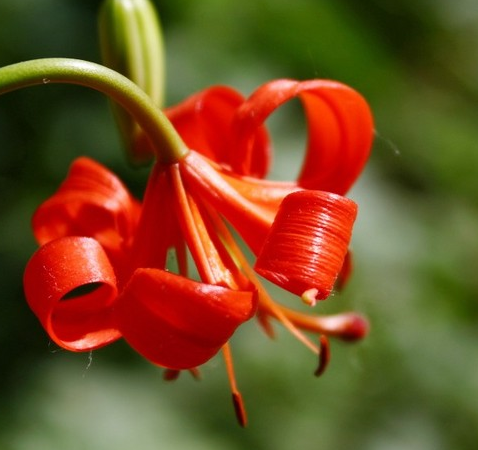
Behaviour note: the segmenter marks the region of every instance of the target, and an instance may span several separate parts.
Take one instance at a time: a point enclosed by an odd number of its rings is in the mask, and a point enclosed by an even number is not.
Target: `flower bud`
[[[129,78],[147,93],[158,107],[162,107],[164,87],[164,50],[160,22],[154,7],[150,0],[105,0],[102,5],[99,16],[99,30],[102,58],[105,65]],[[150,143],[135,121],[120,107],[113,105],[113,110],[129,155],[133,162],[140,163],[149,161],[153,155]]]

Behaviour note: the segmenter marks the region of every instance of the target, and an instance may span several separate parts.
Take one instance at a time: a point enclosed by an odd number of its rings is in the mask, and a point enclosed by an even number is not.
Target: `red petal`
[[[290,80],[276,80],[263,85],[250,96],[237,111],[233,124],[233,132],[231,136],[231,143],[235,143],[232,165],[233,170],[240,174],[248,174],[250,161],[255,159],[252,149],[256,129],[261,126],[272,112],[284,103],[296,97],[300,98],[304,106],[308,127],[308,147],[299,180],[299,185],[308,189],[324,190],[341,194],[348,190],[362,170],[370,151],[373,134],[373,122],[369,107],[363,98],[355,91],[340,83],[324,80],[313,80],[301,82]]]
[[[241,94],[230,88],[221,86],[215,86],[195,94],[179,104],[166,110],[166,114],[188,147],[216,162],[230,167],[232,159],[239,156],[231,154],[230,128],[232,119],[236,110],[244,100]],[[268,136],[264,127],[258,127],[254,132],[254,160],[249,174],[263,177],[267,171],[269,164],[269,153]]]
[[[141,214],[132,248],[128,255],[129,267],[132,271],[138,267],[153,267],[164,268],[166,264],[167,253],[170,248],[181,245],[182,238],[177,218],[174,212],[174,195],[171,184],[164,166],[158,163],[153,166],[144,196]]]
[[[82,157],[77,159],[72,165],[66,179],[55,194],[41,205],[37,210],[33,218],[33,228],[35,236],[41,245],[60,237],[69,236],[86,236],[95,238],[108,251],[117,252],[131,244],[132,237],[138,221],[140,208],[139,203],[132,197],[119,179],[103,166],[90,159]]]
[[[295,294],[302,295],[307,291],[310,298],[313,289],[313,296],[321,300],[328,296],[342,267],[351,237],[352,228],[356,215],[356,205],[353,201],[335,194],[318,191],[300,191],[291,194],[285,198],[277,214],[261,253],[256,261],[255,270],[264,277]]]
[[[118,301],[117,309],[121,332],[132,347],[145,357],[154,363],[172,369],[187,369],[203,364],[216,354],[231,336],[237,327],[254,315],[256,306],[256,301],[254,292],[235,291],[221,287],[197,282],[172,273],[156,269],[137,269]]]
[[[299,179],[299,185],[309,189],[315,189],[344,194],[348,191],[362,171],[370,153],[374,131],[373,119],[368,105],[361,95],[352,89],[339,83],[319,80],[300,83],[298,87],[299,94],[304,106],[309,126],[309,138],[306,156]]]
[[[31,258],[24,272],[24,286],[26,297],[30,307],[39,319],[53,341],[63,348],[74,351],[83,351],[95,349],[118,339],[120,335],[112,316],[112,306],[117,294],[115,275],[107,256],[98,242],[90,238],[80,237],[64,237],[50,242],[41,247]]]

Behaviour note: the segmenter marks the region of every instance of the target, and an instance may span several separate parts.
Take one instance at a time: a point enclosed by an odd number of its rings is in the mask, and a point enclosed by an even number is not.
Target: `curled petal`
[[[197,151],[217,163],[227,166],[231,166],[231,162],[239,156],[231,154],[230,125],[235,112],[244,100],[241,94],[230,88],[223,86],[215,86],[191,96],[179,104],[166,110],[165,113],[188,147]],[[264,176],[268,169],[269,163],[269,140],[265,127],[260,127],[254,130],[254,139],[253,143],[254,159],[251,169],[254,175]]]
[[[87,351],[103,346],[119,338],[120,334],[116,327],[112,312],[112,307],[117,294],[115,275],[107,256],[98,242],[90,238],[82,237],[65,237],[51,241],[37,250],[29,261],[24,274],[24,290],[29,305],[40,321],[53,341],[63,348],[74,351]]]
[[[155,364],[172,369],[188,369],[203,364],[216,354],[232,335],[237,327],[254,315],[256,307],[255,292],[235,291],[223,287],[197,282],[172,273],[157,269],[137,269],[118,301],[117,312],[121,332],[130,345],[137,351]]]
[[[362,96],[352,89],[342,84],[329,81],[314,80],[300,83],[299,95],[303,103],[309,126],[308,142],[306,155],[298,181],[300,186],[310,189],[317,189],[334,192],[343,195],[348,191],[364,168],[370,153],[374,132],[372,116],[368,105]],[[318,172],[316,168],[324,168]]]
[[[249,166],[254,159],[253,149],[256,129],[261,126],[272,112],[286,102],[298,96],[304,107],[308,128],[308,140],[306,154],[298,180],[299,186],[309,189],[322,190],[343,194],[348,190],[362,170],[370,152],[373,134],[373,122],[369,107],[361,95],[352,89],[340,83],[326,80],[312,80],[301,82],[283,79],[266,83],[254,92],[238,109],[233,123],[231,141],[235,143],[232,165],[233,170],[241,174],[249,174],[251,170]]]
[[[86,157],[80,157],[73,163],[66,179],[55,194],[42,204],[35,213],[32,222],[34,233],[40,245],[64,236],[86,236],[95,238],[104,247],[109,250],[116,251],[130,244],[139,218],[140,205],[129,193],[122,183],[114,174],[98,163]]]
[[[261,275],[289,291],[313,300],[327,298],[341,269],[346,255],[357,210],[356,204],[347,198],[334,194],[318,191],[298,191],[287,196],[282,203],[261,252],[256,261],[255,270]]]

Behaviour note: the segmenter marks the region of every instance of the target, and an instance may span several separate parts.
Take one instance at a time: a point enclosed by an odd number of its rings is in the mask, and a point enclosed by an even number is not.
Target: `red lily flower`
[[[372,140],[373,126],[368,106],[359,94],[342,84],[317,80],[305,82],[279,80],[264,85],[246,100],[229,88],[215,87],[193,96],[166,113],[190,150],[183,158],[172,164],[155,163],[142,204],[132,197],[116,176],[97,163],[83,157],[75,161],[67,178],[58,191],[38,209],[33,220],[34,233],[41,246],[31,259],[25,271],[25,290],[28,302],[53,340],[59,345],[73,351],[91,350],[107,344],[122,336],[134,348],[152,362],[168,369],[168,377],[183,369],[194,370],[223,348],[239,420],[245,425],[246,420],[240,396],[236,388],[227,341],[237,328],[256,313],[266,332],[271,333],[269,318],[278,319],[296,336],[321,357],[317,373],[322,373],[328,358],[327,334],[351,340],[362,337],[367,331],[367,321],[353,313],[326,317],[312,316],[283,307],[270,298],[232,236],[226,223],[232,225],[257,257],[256,271],[311,304],[328,296],[347,259],[352,227],[356,213],[356,203],[342,196],[352,185],[367,160]],[[269,139],[262,123],[276,108],[293,97],[300,97],[308,120],[309,140],[304,164],[297,182],[278,182],[264,180],[270,160]],[[186,245],[193,257],[201,282],[192,280],[188,275]],[[167,270],[167,255],[172,248],[177,253],[177,274]],[[321,348],[309,340],[301,330],[321,334]]]
[[[140,214],[138,205],[118,179],[104,167],[87,158],[80,158],[73,164],[68,177],[56,194],[39,207],[33,219],[33,228],[38,241],[43,245],[32,257],[25,271],[25,288],[27,299],[51,337],[59,346],[74,351],[83,351],[97,348],[123,336],[137,342],[139,336],[141,351],[149,359],[163,366],[176,369],[192,368],[210,359],[224,344],[238,325],[252,316],[255,311],[255,294],[252,289],[244,291],[230,289],[210,277],[211,284],[197,282],[165,271],[166,256],[169,246],[182,245],[178,240],[179,225],[172,211],[175,194],[168,192],[167,171],[159,166],[155,169]]]

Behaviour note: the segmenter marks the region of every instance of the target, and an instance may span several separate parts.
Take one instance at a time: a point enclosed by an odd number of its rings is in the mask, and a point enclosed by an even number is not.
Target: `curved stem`
[[[86,61],[66,58],[45,58],[18,63],[0,68],[0,94],[31,86],[52,83],[62,83],[82,85],[102,92],[127,110],[138,123],[149,138],[155,149],[157,156],[162,163],[171,164],[179,161],[188,153],[188,149],[172,125],[162,112],[144,92],[134,83],[122,75],[101,65]]]

